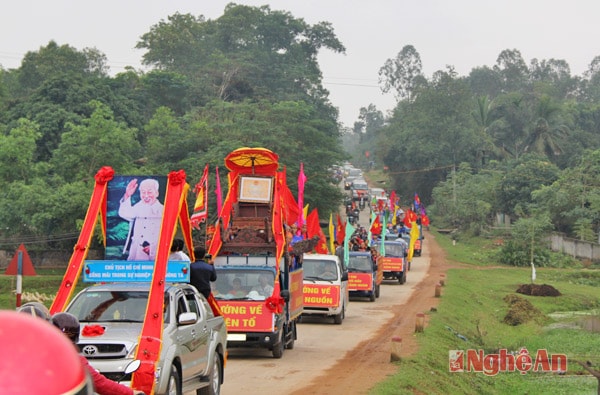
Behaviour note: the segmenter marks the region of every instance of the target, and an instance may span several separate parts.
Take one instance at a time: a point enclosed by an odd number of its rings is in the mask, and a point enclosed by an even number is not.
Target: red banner
[[[234,301],[218,300],[219,306],[224,316],[228,332],[274,332],[274,313],[266,307],[265,301]]]
[[[312,284],[304,283],[303,289],[304,299],[304,307],[338,307],[340,300],[340,285],[330,285]]]
[[[289,289],[290,293],[289,312],[290,318],[293,319],[300,315],[303,309],[303,270],[299,269],[294,271],[290,273],[290,282]]]
[[[396,272],[403,271],[403,258],[383,257],[381,259],[381,264],[383,268],[383,271],[387,272],[392,271]]]
[[[350,272],[348,278],[348,291],[372,291],[373,285],[373,277],[372,273],[354,273]]]

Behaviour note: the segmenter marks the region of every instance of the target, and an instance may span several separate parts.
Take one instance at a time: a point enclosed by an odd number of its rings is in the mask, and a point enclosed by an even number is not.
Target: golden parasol
[[[279,165],[278,162],[278,155],[275,153],[265,148],[256,148],[245,147],[234,150],[225,157],[225,164],[228,169],[238,171],[251,168],[253,173],[272,173],[277,171]]]

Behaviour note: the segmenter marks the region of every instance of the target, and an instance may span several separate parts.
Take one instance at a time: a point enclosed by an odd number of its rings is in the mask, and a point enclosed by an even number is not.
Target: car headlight
[[[126,358],[131,359],[135,359],[135,358],[137,351],[138,346],[136,343],[128,353],[126,357]]]

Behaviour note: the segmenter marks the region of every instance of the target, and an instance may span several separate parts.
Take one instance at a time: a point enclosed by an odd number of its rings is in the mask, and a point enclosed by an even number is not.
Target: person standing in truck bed
[[[190,283],[203,295],[208,299],[211,292],[210,282],[216,281],[217,277],[216,271],[213,265],[208,263],[200,257],[210,260],[212,258],[209,254],[205,256],[206,251],[204,247],[196,247],[194,250],[194,254],[196,258],[195,262],[190,264]]]

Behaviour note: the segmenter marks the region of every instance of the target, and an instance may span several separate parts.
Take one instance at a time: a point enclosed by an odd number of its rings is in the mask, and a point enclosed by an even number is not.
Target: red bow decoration
[[[185,183],[186,178],[186,174],[184,170],[180,170],[178,171],[173,171],[169,173],[169,183],[172,185],[178,185],[182,183]]]
[[[99,336],[105,333],[105,328],[99,325],[87,325],[83,327],[82,336],[90,337]]]
[[[95,179],[98,184],[103,185],[105,184],[113,178],[114,174],[114,170],[109,166],[104,166],[99,170],[95,176]]]
[[[268,309],[273,312],[279,314],[283,312],[283,306],[285,302],[283,298],[279,296],[271,296],[266,299],[265,303]]]

